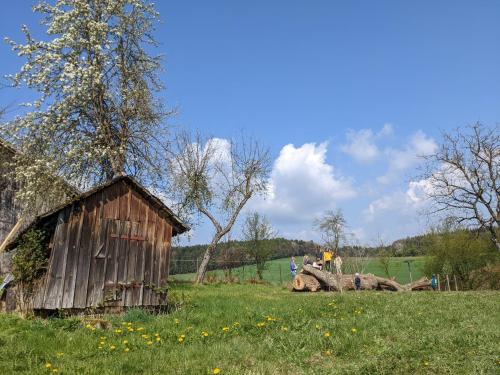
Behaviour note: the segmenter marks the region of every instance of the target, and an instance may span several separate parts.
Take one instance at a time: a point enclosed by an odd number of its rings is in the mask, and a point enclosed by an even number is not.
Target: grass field
[[[500,367],[500,292],[426,292],[404,293],[379,292],[317,293],[293,293],[278,286],[241,284],[233,285],[216,284],[195,287],[189,284],[179,284],[172,287],[172,294],[188,303],[184,308],[167,315],[153,316],[135,309],[122,316],[104,317],[113,325],[105,329],[96,329],[76,319],[25,320],[13,315],[0,315],[0,374],[45,374],[57,372],[63,374],[210,374],[218,371],[223,374],[499,374]]]
[[[395,277],[397,281],[403,284],[410,282],[410,276],[408,266],[405,261],[409,260],[411,263],[412,279],[415,280],[423,276],[423,268],[425,257],[395,257],[391,259],[389,267],[390,275]],[[275,260],[269,261],[264,272],[264,280],[274,284],[279,284],[291,281],[289,269],[290,258],[284,258]],[[387,277],[379,261],[375,258],[368,258],[363,262],[364,266],[363,273],[372,273],[378,276]],[[232,274],[240,280],[248,280],[256,277],[256,269],[254,265],[249,265],[244,267],[239,267],[232,270]],[[195,275],[193,272],[188,274],[184,274],[172,275],[175,280],[193,280]],[[219,278],[224,278],[224,273],[220,270],[209,272],[209,275],[215,275]],[[302,257],[296,257],[297,265],[302,265]],[[349,268],[347,260],[345,268]],[[351,272],[351,270],[347,269],[344,272]]]

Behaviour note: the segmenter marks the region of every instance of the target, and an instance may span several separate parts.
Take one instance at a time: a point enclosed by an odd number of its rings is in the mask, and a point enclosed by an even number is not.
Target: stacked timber
[[[304,265],[302,272],[295,277],[293,281],[293,289],[296,291],[315,291],[319,290],[338,291],[355,290],[354,280],[355,276],[351,274],[336,275],[329,272],[319,270],[309,265]],[[370,274],[360,274],[361,286],[361,290],[375,290],[404,291],[431,290],[431,281],[424,277],[413,283],[402,285],[393,280],[380,277]]]

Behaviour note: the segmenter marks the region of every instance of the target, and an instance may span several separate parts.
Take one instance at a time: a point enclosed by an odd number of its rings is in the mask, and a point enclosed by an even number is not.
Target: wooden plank
[[[118,240],[119,246],[117,252],[117,262],[115,266],[115,282],[117,285],[121,285],[125,286],[127,283],[127,270],[129,253],[131,241],[125,240],[121,238]],[[116,289],[116,300],[120,300],[122,306],[124,306],[127,292],[127,288],[125,287],[122,289]],[[120,221],[121,229],[121,233],[130,236],[131,234],[131,221]]]
[[[98,212],[99,203],[98,199],[99,195],[94,195],[87,200],[85,204],[84,216],[79,249],[78,265],[77,276],[75,280],[75,292],[73,306],[75,308],[85,308],[87,301],[88,280],[92,257],[93,257],[93,248],[95,240],[94,230]]]
[[[160,275],[161,271],[160,269],[162,254],[162,250],[164,238],[164,229],[165,223],[164,219],[160,217],[159,213],[157,211],[157,219],[155,228],[156,236],[156,244],[154,248],[153,257],[152,277],[153,283],[155,287],[161,287],[160,283],[161,279]],[[153,292],[151,295],[151,301],[150,301],[152,305],[159,305],[159,297],[157,293]]]
[[[68,249],[66,265],[62,299],[61,300],[61,308],[73,308],[73,302],[74,298],[78,265],[79,251],[81,235],[85,213],[85,206],[83,202],[82,205],[78,204],[74,205],[73,213],[70,219],[70,237],[68,243]]]
[[[50,261],[48,276],[48,280],[43,304],[43,308],[48,309],[55,309],[60,308],[60,302],[62,294],[64,279],[64,270],[66,261],[67,249],[67,242],[69,238],[69,228],[70,226],[68,222],[73,207],[71,207],[63,210],[59,213],[56,228],[57,233],[54,240],[54,247],[50,257],[49,263]]]
[[[144,281],[145,287],[144,287],[142,303],[146,306],[151,305],[151,288],[150,286],[154,281],[152,277],[152,270],[154,258],[153,253],[154,247],[156,243],[156,226],[157,216],[155,211],[150,204],[148,206],[148,214],[149,216],[148,221],[147,234],[147,238],[144,256],[145,261],[144,272]]]
[[[105,278],[104,279],[103,289],[104,303],[107,304],[111,301],[115,301],[117,297],[116,285],[118,272],[118,255],[120,240],[109,235],[112,233],[120,233],[120,220],[111,220],[108,226],[108,232],[106,236],[106,253],[104,269]]]
[[[126,279],[127,286],[127,291],[124,300],[124,306],[134,306],[138,305],[138,295],[140,294],[134,292],[139,289],[138,288],[139,283],[136,279],[136,269],[139,247],[139,241],[131,240],[133,241],[128,241],[129,247],[129,251],[128,256],[126,260],[127,264]],[[136,222],[131,222],[131,237],[138,235],[140,228],[140,223]]]
[[[103,214],[106,219],[119,219],[119,201],[120,191],[119,187],[115,184],[107,188],[102,191],[104,210]]]
[[[143,222],[141,222],[141,233],[146,236],[146,241],[142,242],[140,247],[140,251],[138,257],[136,268],[138,270],[137,279],[140,281],[141,285],[138,298],[138,304],[142,305],[144,298],[144,287],[145,279],[144,281],[145,266],[146,264],[145,259],[145,255],[147,250],[148,242],[147,233],[148,235],[149,215],[150,210],[149,207],[149,203],[143,201],[141,206],[145,213],[145,218]]]
[[[89,271],[87,299],[87,306],[98,307],[102,306],[104,302],[104,288],[106,268],[108,241],[107,233],[110,231],[113,220],[107,219],[102,219],[99,223],[98,234],[96,244],[96,248],[93,249],[94,255],[91,260],[91,267]],[[103,254],[102,257],[95,254]]]
[[[97,307],[103,302],[100,294],[104,280],[104,258],[98,258],[97,255],[102,252],[104,255],[104,250],[106,238],[107,224],[108,220],[104,219],[104,210],[105,200],[104,193],[102,190],[96,197],[98,206],[96,215],[92,229],[91,242],[91,251],[90,266],[88,271],[86,293],[86,307]]]

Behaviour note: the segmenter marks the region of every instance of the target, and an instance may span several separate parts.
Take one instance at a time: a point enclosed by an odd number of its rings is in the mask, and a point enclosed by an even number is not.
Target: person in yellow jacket
[[[323,252],[323,261],[325,269],[326,270],[331,272],[332,268],[332,258],[333,254],[330,249],[325,248]]]

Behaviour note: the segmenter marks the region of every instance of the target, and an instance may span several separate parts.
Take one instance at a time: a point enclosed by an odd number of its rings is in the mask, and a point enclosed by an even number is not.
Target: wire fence
[[[209,282],[221,281],[240,282],[256,282],[263,281],[281,285],[289,283],[294,279],[290,269],[290,259],[286,258],[271,260],[266,263],[264,269],[259,272],[254,261],[248,260],[229,261],[217,260],[211,260],[208,265],[206,279]],[[172,279],[186,281],[193,281],[202,259],[197,259],[172,259],[170,267],[170,275]],[[354,274],[356,272],[364,273],[368,271],[372,268],[373,259],[369,258],[345,258],[342,267],[342,273]],[[335,267],[333,263],[329,266],[325,264],[324,270],[336,273]],[[296,262],[299,273],[302,266],[302,257],[297,257]]]

